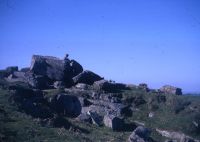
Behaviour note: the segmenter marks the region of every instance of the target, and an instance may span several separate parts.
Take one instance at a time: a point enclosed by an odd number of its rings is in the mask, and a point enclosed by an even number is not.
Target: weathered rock
[[[33,55],[31,63],[31,65],[30,69],[34,74],[39,75],[47,76],[49,78],[53,80],[63,80],[64,78],[64,73],[65,67],[64,60],[59,59],[59,58],[47,56]]]
[[[42,92],[38,90],[34,90],[30,88],[18,85],[12,85],[14,86],[10,86],[9,89],[10,90],[14,90],[14,93],[12,93],[11,98],[13,101],[17,102],[22,103],[26,100],[29,99],[33,99],[37,98],[39,99],[43,99],[43,94]]]
[[[94,100],[92,101],[93,105],[89,106],[89,110],[92,110],[96,112],[102,116],[105,116],[107,114],[112,114],[119,117],[124,116],[131,116],[132,114],[132,110],[131,110],[129,105],[125,105],[121,103],[113,103],[105,101]]]
[[[77,61],[73,60],[71,60],[70,63],[70,65],[72,69],[72,75],[73,77],[76,76],[82,72],[83,72],[83,68]]]
[[[134,131],[136,135],[140,136],[141,138],[145,138],[145,139],[149,138],[149,137],[151,133],[151,131],[149,129],[142,126],[138,126]]]
[[[24,67],[26,68],[21,68],[20,72],[26,72],[30,71],[30,68],[28,67]]]
[[[16,71],[18,71],[18,67],[16,66],[10,66],[12,67],[8,67],[4,70],[0,70],[0,78],[2,79],[7,77],[11,74],[12,74]]]
[[[107,101],[113,103],[121,103],[122,95],[123,94],[115,93],[107,93],[105,94],[100,94],[98,99],[100,99],[104,101]]]
[[[16,66],[9,66],[11,67],[7,67],[6,70],[8,74],[12,74],[13,72],[18,71],[18,67]]]
[[[94,111],[88,111],[87,114],[91,117],[92,121],[92,123],[98,126],[102,126],[103,124],[103,117],[99,115],[99,114]]]
[[[25,79],[28,83],[30,85],[34,88],[41,89],[46,89],[50,88],[51,80],[45,76],[40,75],[36,75],[32,73],[28,72],[26,73],[25,74]]]
[[[43,95],[42,91],[38,90],[32,90],[32,89],[21,86],[10,86],[10,90],[14,90],[14,94],[13,92],[10,98],[10,100],[14,101],[17,105],[18,104],[19,109],[23,110],[26,113],[32,116],[32,117],[41,118],[51,118],[53,115],[51,111],[46,104],[47,104],[43,96]]]
[[[25,114],[28,114],[32,116],[32,117],[39,118],[44,118],[42,119],[48,118],[52,118],[53,116],[53,114],[49,107],[45,104],[45,100],[43,98],[39,98],[35,97],[34,98],[28,99],[24,101],[20,107],[22,109],[27,113]]]
[[[46,89],[50,88],[51,80],[48,78],[44,76],[40,75],[36,75],[30,72],[21,72],[15,71],[14,73],[8,76],[7,81],[12,82],[23,82],[28,84],[32,87],[38,89]]]
[[[116,116],[131,116],[132,114],[132,110],[131,110],[129,105],[125,105],[120,103],[109,103],[108,108],[109,108],[109,112],[110,114],[114,114]]]
[[[92,101],[91,103],[87,98],[80,97],[78,98],[80,102],[82,107],[86,107],[92,105]]]
[[[163,130],[157,129],[155,130],[161,135],[168,138],[177,140],[181,142],[200,142],[199,140],[196,140],[188,136],[183,133],[177,132]]]
[[[94,82],[94,86],[93,84],[94,89],[99,90],[103,90],[109,92],[119,92],[119,91],[128,89],[126,85],[121,83],[118,83],[110,82],[106,80],[102,80]]]
[[[98,81],[102,79],[100,76],[90,71],[86,70],[87,71],[84,71],[78,75],[73,78],[74,85],[75,84],[80,83],[84,83],[90,85],[91,85],[96,81]]]
[[[86,113],[81,113],[76,119],[81,122],[84,122],[92,124],[92,118],[90,117],[91,116]]]
[[[142,126],[138,126],[129,137],[128,141],[131,142],[150,142],[153,140],[149,137],[151,133],[151,131],[150,130]]]
[[[30,69],[34,74],[39,75],[45,76],[54,81],[64,81],[66,86],[70,88],[73,84],[73,82],[72,78],[82,72],[83,70],[82,66],[77,62],[74,60],[69,60],[67,55],[64,60],[59,59],[59,58],[47,56],[43,56],[35,55],[32,57],[32,61]]]
[[[162,87],[161,86],[160,91],[161,91],[166,94],[171,94],[178,95],[182,95],[182,89],[181,88],[173,87],[175,86],[166,85]]]
[[[91,86],[87,84],[82,83],[78,83],[78,85],[77,83],[75,87],[79,89],[86,90],[91,88]]]
[[[51,108],[58,113],[68,117],[76,117],[80,115],[82,107],[81,108],[81,104],[80,102],[76,96],[73,96],[65,94],[57,94],[59,95],[55,95],[51,100],[50,98],[50,102]]]
[[[55,86],[53,87],[57,89],[61,89],[65,88],[65,83],[62,81],[57,81],[55,82],[54,82],[53,86]]]
[[[105,126],[110,128],[114,131],[118,131],[123,130],[124,124],[124,123],[123,119],[120,118],[116,116],[109,114],[108,114],[104,116],[104,120],[103,121]]]

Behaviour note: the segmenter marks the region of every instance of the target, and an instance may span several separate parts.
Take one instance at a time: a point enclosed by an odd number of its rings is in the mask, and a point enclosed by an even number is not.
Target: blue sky
[[[11,65],[17,65],[20,67],[25,67],[30,65],[31,58],[32,54],[50,55],[62,58],[67,52],[73,58],[80,62],[85,68],[93,71],[108,79],[112,79],[120,82],[137,84],[143,82],[147,82],[151,88],[158,88],[163,85],[169,84],[181,87],[184,92],[200,92],[200,7],[200,0],[0,0],[0,68],[2,69]]]

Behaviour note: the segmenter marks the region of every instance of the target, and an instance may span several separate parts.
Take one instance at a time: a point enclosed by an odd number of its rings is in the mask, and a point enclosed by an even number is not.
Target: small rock
[[[92,124],[92,118],[90,117],[91,116],[85,113],[81,113],[76,119],[81,122],[86,122]]]
[[[105,126],[110,128],[114,131],[118,131],[123,130],[124,123],[123,119],[120,118],[116,116],[109,114],[108,114],[104,116],[104,124]]]
[[[94,124],[98,126],[102,126],[103,124],[103,117],[96,113],[97,112],[88,111],[87,113],[92,119],[93,124]]]
[[[65,88],[65,83],[62,81],[57,81],[55,82],[54,82],[53,86],[55,86],[53,87],[57,89],[61,89]]]
[[[154,113],[152,112],[150,112],[148,116],[149,118],[153,118],[154,117]]]

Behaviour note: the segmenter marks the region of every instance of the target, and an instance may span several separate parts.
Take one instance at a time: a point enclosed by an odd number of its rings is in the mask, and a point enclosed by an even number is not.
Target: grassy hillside
[[[73,126],[68,130],[61,128],[55,128],[49,125],[44,125],[40,119],[35,119],[21,111],[9,100],[10,95],[10,91],[5,89],[0,89],[0,141],[11,142],[39,142],[37,141],[47,142],[45,141],[51,142],[58,141],[62,142],[84,141],[88,142],[99,141],[105,142],[106,141],[121,142],[127,140],[131,132],[114,132],[110,129],[103,126],[99,127],[91,124],[78,122],[76,119],[65,118]],[[134,90],[122,91],[122,99],[124,103],[130,105],[133,112],[131,116],[125,118],[126,123],[142,123],[153,131],[152,138],[160,142],[167,140],[158,134],[155,130],[157,128],[165,130],[173,131],[182,132],[196,139],[200,139],[200,130],[194,127],[193,122],[196,121],[200,122],[200,96],[191,96],[163,95],[159,95],[155,93],[148,93],[139,89],[132,89]],[[45,90],[46,95],[52,95],[61,91],[55,89],[53,90]],[[150,114],[152,115],[150,118]]]

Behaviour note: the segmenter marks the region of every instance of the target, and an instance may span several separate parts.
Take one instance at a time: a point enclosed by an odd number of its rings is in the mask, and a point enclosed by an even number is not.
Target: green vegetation
[[[134,90],[135,91],[127,91],[123,94],[125,99],[136,98],[140,96],[146,101],[146,104],[143,104],[137,107],[137,109],[133,112],[133,116],[127,119],[131,122],[137,121],[142,122],[144,123],[146,127],[151,128],[155,131],[155,128],[159,128],[165,130],[173,131],[182,132],[197,139],[200,139],[200,131],[195,128],[193,124],[194,121],[200,121],[200,96],[191,96],[193,95],[188,96],[166,95],[159,95],[151,93],[146,93]],[[155,115],[151,118],[148,116],[150,112],[154,114]],[[167,99],[160,100],[159,101],[160,96],[164,96]]]
[[[76,119],[65,118],[74,126],[68,130],[61,128],[54,128],[51,126],[42,125],[40,119],[35,119],[28,115],[23,112],[20,112],[16,106],[9,101],[10,92],[5,89],[0,89],[0,141],[11,142],[36,142],[40,141],[45,142],[52,142],[56,141],[65,142],[86,141],[84,142],[101,141],[109,141],[118,142],[126,141],[131,132],[114,132],[110,129],[105,127],[99,127],[91,124],[78,122]],[[173,131],[182,132],[197,139],[200,139],[199,129],[198,131],[193,125],[193,121],[200,121],[200,96],[187,96],[165,95],[160,95],[153,93],[148,93],[139,89],[133,89],[135,90],[123,91],[123,101],[128,104],[133,104],[133,116],[124,118],[126,122],[140,122],[145,124],[145,126],[152,129],[152,138],[161,142],[165,140],[166,138],[160,136],[155,130],[157,128],[165,130]],[[64,90],[60,90],[55,89],[51,90],[44,90],[45,93],[50,96],[63,91]],[[150,119],[149,115],[150,111],[153,115]]]
[[[65,142],[88,141],[86,142],[95,141],[109,141],[107,140],[116,141],[125,141],[130,133],[130,132],[121,133],[119,132],[114,132],[108,128],[104,127],[100,127],[90,124],[81,123],[76,121],[72,119],[66,118],[67,119],[73,124],[74,124],[74,129],[66,130],[63,128],[55,128],[48,126],[43,126],[40,124],[38,119],[34,119],[30,116],[29,116],[24,113],[19,111],[16,106],[15,106],[9,102],[8,101],[9,95],[9,91],[0,89],[0,141],[11,142],[36,142],[40,141],[45,142],[54,142],[56,141]],[[86,132],[82,131],[80,130],[85,130]]]

